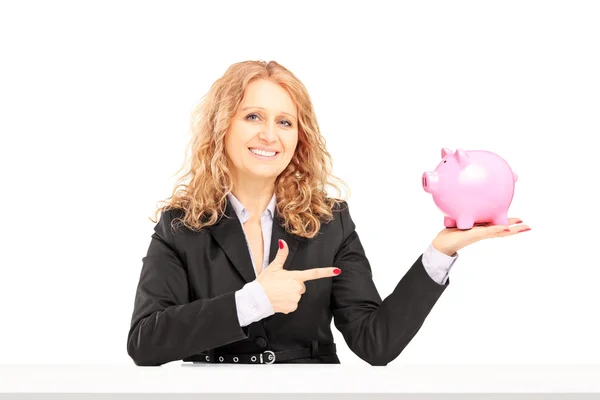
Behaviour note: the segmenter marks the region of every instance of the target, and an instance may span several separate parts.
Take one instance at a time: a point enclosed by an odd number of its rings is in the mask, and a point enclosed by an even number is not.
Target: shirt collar
[[[230,191],[227,195],[228,200],[230,201],[233,208],[235,212],[242,224],[246,222],[250,217],[249,212],[233,194]],[[274,193],[265,211],[263,212],[261,217],[268,216],[272,219],[274,215],[276,204],[276,198]]]

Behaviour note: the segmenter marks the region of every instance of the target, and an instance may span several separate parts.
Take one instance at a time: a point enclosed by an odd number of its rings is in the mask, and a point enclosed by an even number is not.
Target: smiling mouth
[[[274,152],[268,152],[260,150],[254,150],[250,148],[248,150],[254,155],[258,156],[259,157],[267,159],[276,157],[276,156],[280,153],[276,151]]]

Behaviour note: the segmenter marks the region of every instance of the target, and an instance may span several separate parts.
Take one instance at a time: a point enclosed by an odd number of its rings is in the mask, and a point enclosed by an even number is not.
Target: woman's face
[[[242,102],[225,135],[225,151],[232,164],[230,168],[235,182],[246,179],[256,181],[257,178],[265,180],[274,180],[288,165],[294,153],[298,140],[297,108],[292,99],[285,89],[273,82],[260,79],[250,83],[246,88]]]

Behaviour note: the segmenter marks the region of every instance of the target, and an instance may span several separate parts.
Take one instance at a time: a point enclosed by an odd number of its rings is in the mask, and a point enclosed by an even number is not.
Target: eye
[[[244,118],[247,120],[252,121],[256,121],[259,117],[259,115],[255,113],[251,113]],[[288,124],[285,126],[289,127],[292,127],[292,123],[290,121],[286,120],[282,120],[281,122],[285,124],[283,125]],[[252,118],[254,117],[258,118],[256,119]]]
[[[448,161],[446,160],[442,161],[445,163]]]

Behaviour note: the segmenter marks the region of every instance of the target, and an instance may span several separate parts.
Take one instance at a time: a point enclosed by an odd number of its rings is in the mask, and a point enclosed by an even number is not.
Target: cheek
[[[226,135],[224,142],[224,150],[225,154],[229,157],[231,156],[231,144],[230,139]]]
[[[224,151],[226,156],[232,161],[237,161],[242,155],[240,148],[240,142],[238,138],[234,132],[228,132],[224,138]]]
[[[225,148],[232,152],[239,152],[239,148],[247,141],[242,132],[238,129],[232,129],[228,131],[224,138],[224,144]]]
[[[290,152],[294,153],[293,152],[297,146],[298,142],[298,138],[297,135],[295,136],[289,137],[288,136],[284,142],[284,144],[286,151]]]
[[[247,130],[243,123],[239,123],[238,121],[234,121],[229,127],[225,136],[225,141],[227,141],[233,145],[237,143],[244,139],[244,137],[248,135]]]

